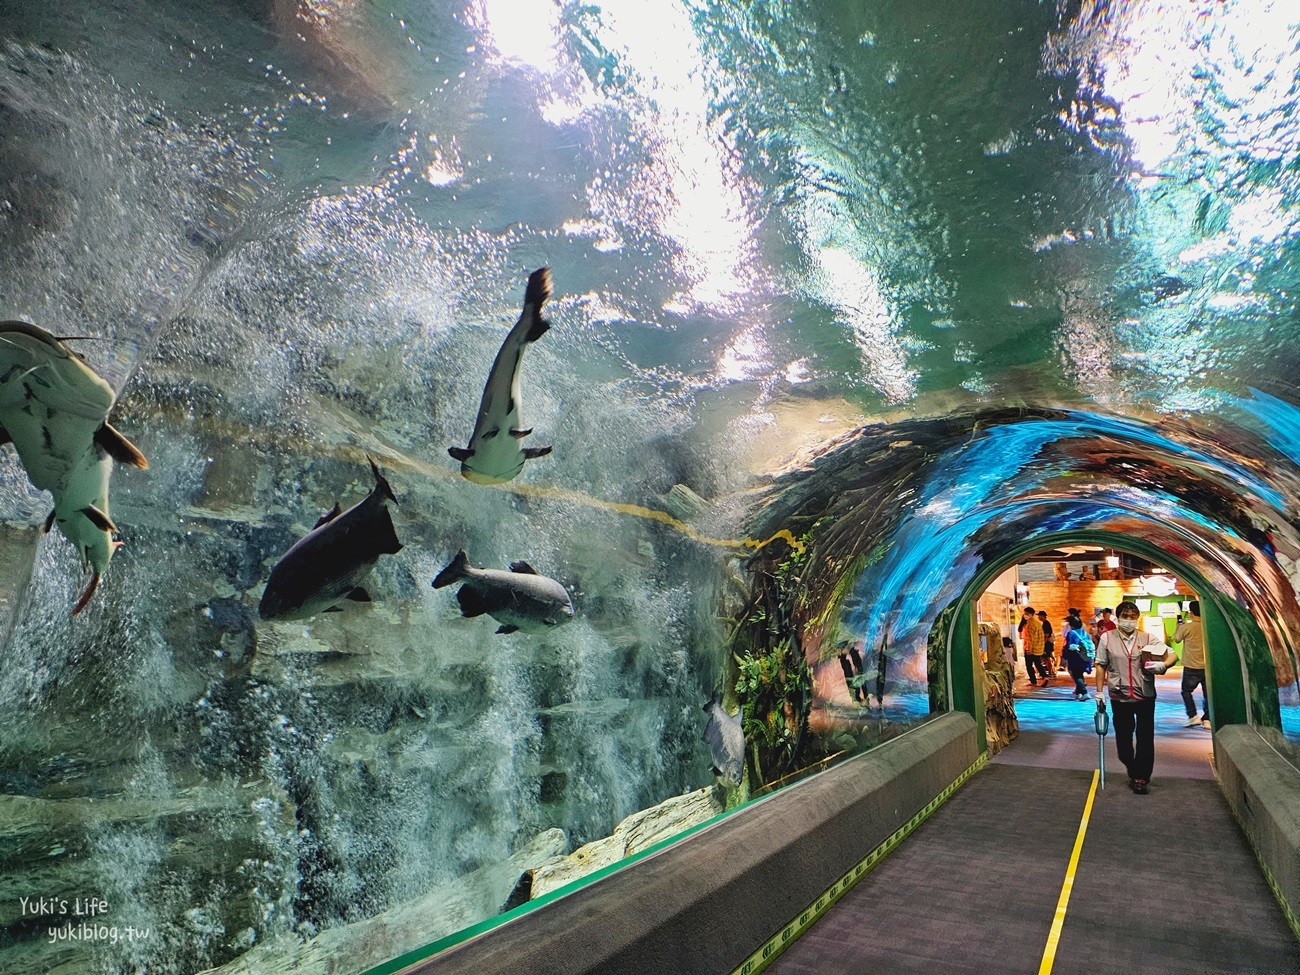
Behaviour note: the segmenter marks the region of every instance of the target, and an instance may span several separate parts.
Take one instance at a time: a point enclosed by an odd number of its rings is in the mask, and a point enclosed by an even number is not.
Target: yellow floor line
[[[1085,838],[1099,779],[1099,770],[1094,770],[1091,786],[1084,808],[1081,821],[1066,873],[1063,885],[1039,970],[1037,975],[1050,975],[1052,970],[1081,852]]]

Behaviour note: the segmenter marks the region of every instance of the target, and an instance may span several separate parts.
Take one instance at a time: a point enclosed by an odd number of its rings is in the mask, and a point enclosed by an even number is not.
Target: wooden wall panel
[[[1132,584],[1120,581],[1071,581],[1067,582],[1029,582],[1030,603],[1037,610],[1045,610],[1056,632],[1060,632],[1060,622],[1065,616],[1068,608],[1073,607],[1080,609],[1085,623],[1091,619],[1093,607],[1115,607]],[[1195,594],[1180,579],[1177,592],[1191,597]]]

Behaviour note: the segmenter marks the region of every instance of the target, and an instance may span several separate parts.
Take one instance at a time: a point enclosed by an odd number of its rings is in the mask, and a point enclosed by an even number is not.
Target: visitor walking
[[[1054,631],[1045,611],[1038,611],[1036,615],[1043,627],[1044,637],[1043,663],[1048,673],[1054,677],[1057,671],[1057,660],[1055,650]]]
[[[1033,608],[1027,605],[1023,611],[1023,617],[1020,628],[1027,671],[1031,685],[1037,686],[1036,672],[1041,674],[1045,686],[1049,681],[1049,675],[1042,661],[1042,655],[1044,648],[1044,635],[1042,625]]]
[[[1189,604],[1190,617],[1180,624],[1173,635],[1173,642],[1182,644],[1182,672],[1181,693],[1188,719],[1183,727],[1193,727],[1199,724],[1208,729],[1212,727],[1208,717],[1208,693],[1205,677],[1206,662],[1202,621],[1200,617],[1200,600],[1192,600]],[[1199,684],[1203,703],[1199,712],[1195,708],[1193,693]]]
[[[1094,663],[1097,698],[1102,699],[1104,680],[1111,704],[1118,757],[1127,770],[1130,788],[1137,794],[1146,794],[1154,763],[1154,716],[1156,697],[1154,676],[1165,672],[1176,660],[1176,655],[1152,635],[1139,629],[1140,612],[1134,602],[1125,600],[1116,607],[1117,628],[1103,633]]]
[[[1084,676],[1087,660],[1082,641],[1083,633],[1083,622],[1076,617],[1067,617],[1064,622],[1064,632],[1062,657],[1067,670],[1075,682],[1074,699],[1086,702],[1088,696]]]

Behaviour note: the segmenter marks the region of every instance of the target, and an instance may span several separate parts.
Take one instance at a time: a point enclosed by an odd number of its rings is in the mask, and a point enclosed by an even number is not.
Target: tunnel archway
[[[935,625],[947,629],[942,638],[948,709],[970,712],[981,729],[980,741],[983,748],[984,696],[975,608],[979,596],[993,579],[1029,553],[1068,544],[1100,544],[1159,562],[1174,571],[1200,594],[1207,649],[1207,683],[1210,689],[1209,716],[1215,730],[1227,724],[1247,724],[1279,728],[1281,720],[1275,672],[1264,632],[1235,599],[1188,560],[1143,539],[1108,531],[1080,530],[1050,533],[1029,538],[1000,552],[972,577],[956,600],[938,617]]]
[[[752,537],[769,537],[782,528],[801,539],[800,562],[784,600],[814,678],[812,694],[827,726],[853,718],[853,701],[843,669],[834,652],[846,639],[879,655],[889,677],[876,685],[876,711],[893,695],[893,719],[908,724],[953,707],[978,716],[972,665],[969,604],[994,575],[1023,555],[1070,542],[1089,541],[1161,562],[1204,593],[1215,593],[1207,637],[1236,648],[1232,674],[1217,673],[1218,725],[1241,723],[1257,728],[1295,764],[1300,711],[1295,647],[1300,646],[1300,537],[1288,513],[1288,486],[1268,473],[1287,469],[1280,453],[1273,468],[1243,456],[1242,445],[1255,443],[1249,430],[1234,431],[1233,440],[1183,420],[1143,423],[1100,413],[1066,410],[1003,410],[896,421],[865,426],[780,475],[759,498],[745,531]],[[956,627],[964,628],[958,652],[951,646]],[[1238,698],[1229,715],[1229,687]]]

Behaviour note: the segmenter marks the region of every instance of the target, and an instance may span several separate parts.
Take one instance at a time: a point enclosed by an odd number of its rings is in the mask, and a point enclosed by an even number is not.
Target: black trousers
[[[1154,762],[1154,723],[1155,697],[1137,701],[1111,700],[1111,704],[1118,757],[1128,770],[1129,776],[1134,779],[1150,780]]]

